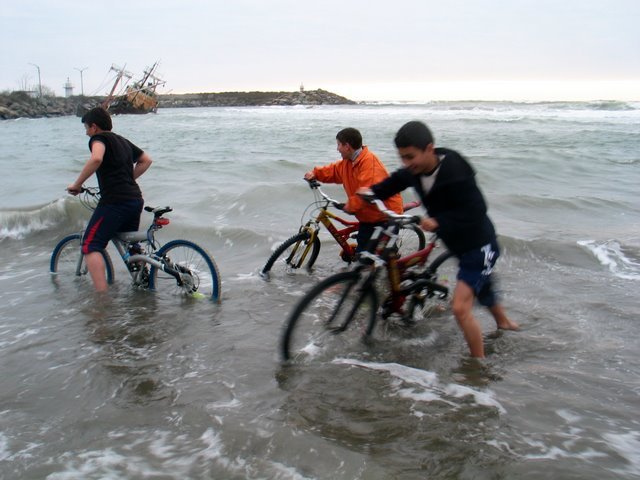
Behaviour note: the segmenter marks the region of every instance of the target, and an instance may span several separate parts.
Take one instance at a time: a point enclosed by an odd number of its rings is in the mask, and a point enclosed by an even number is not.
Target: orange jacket
[[[367,147],[363,146],[361,153],[354,161],[342,159],[329,165],[313,168],[313,174],[317,180],[323,183],[335,183],[343,185],[348,198],[345,209],[348,213],[352,213],[361,222],[373,223],[384,221],[385,217],[376,206],[368,203],[355,194],[360,187],[369,187],[387,178],[389,175],[384,165]],[[400,194],[396,194],[383,201],[388,208],[397,213],[403,213],[403,202]]]

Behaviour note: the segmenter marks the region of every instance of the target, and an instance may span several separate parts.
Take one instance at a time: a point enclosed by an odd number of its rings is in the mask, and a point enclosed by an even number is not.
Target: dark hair
[[[416,147],[424,151],[428,145],[434,143],[434,139],[432,134],[427,125],[419,121],[412,121],[403,125],[397,132],[394,140],[397,148]]]
[[[112,121],[110,116],[106,109],[102,107],[95,107],[83,115],[81,119],[82,123],[89,125],[94,124],[98,126],[101,130],[108,131],[112,131]]]
[[[356,150],[362,147],[362,138],[361,134],[357,129],[353,128],[345,128],[337,133],[336,138],[339,142],[345,144],[349,144],[352,148]]]

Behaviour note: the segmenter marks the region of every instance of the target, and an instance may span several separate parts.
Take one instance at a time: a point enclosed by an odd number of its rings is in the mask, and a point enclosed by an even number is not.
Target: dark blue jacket
[[[441,159],[440,167],[433,186],[426,194],[421,183],[421,175],[414,175],[405,168],[394,171],[389,178],[371,187],[377,197],[384,199],[409,187],[414,187],[427,211],[428,215],[436,219],[439,225],[437,233],[449,250],[458,256],[496,240],[495,229],[487,214],[487,206],[482,194],[475,181],[475,172],[469,163],[457,152],[444,148],[436,148],[435,152]]]

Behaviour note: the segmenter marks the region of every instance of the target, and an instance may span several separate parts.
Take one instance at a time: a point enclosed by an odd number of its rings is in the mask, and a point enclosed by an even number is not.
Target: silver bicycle
[[[153,219],[146,230],[119,233],[111,242],[122,259],[131,277],[133,286],[162,292],[209,298],[217,303],[221,298],[221,279],[217,265],[209,253],[202,247],[188,240],[172,240],[162,246],[155,238],[155,233],[170,224],[170,220],[164,216],[173,210],[170,206],[157,208],[146,206],[144,210],[153,214]],[[75,233],[65,237],[57,244],[52,253],[50,263],[50,273],[59,276],[86,277],[88,270],[81,249],[83,233]],[[99,189],[93,187],[83,188],[80,197],[81,204],[94,210],[100,197]],[[101,252],[105,265],[105,272],[107,283],[112,284],[114,280],[114,267],[110,256],[106,249]]]

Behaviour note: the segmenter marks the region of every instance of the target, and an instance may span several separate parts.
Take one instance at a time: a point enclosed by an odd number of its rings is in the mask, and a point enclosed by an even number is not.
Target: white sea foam
[[[602,436],[608,441],[610,446],[615,449],[617,453],[626,459],[628,463],[628,467],[621,471],[625,473],[631,473],[635,475],[640,475],[640,432],[630,432],[626,433],[606,433]]]
[[[112,447],[76,452],[66,452],[61,459],[61,471],[50,474],[47,478],[54,480],[70,480],[90,478],[112,479],[129,478],[145,478],[170,476],[176,478],[188,478],[197,464],[207,472],[213,468],[227,472],[232,476],[241,476],[246,471],[247,463],[244,459],[236,457],[232,459],[225,457],[224,446],[219,434],[212,428],[208,428],[196,439],[190,439],[183,435],[176,435],[168,431],[144,432],[110,432],[109,437],[114,440],[135,439],[125,444],[120,443],[120,447]]]
[[[619,242],[615,240],[610,240],[603,242],[592,240],[584,240],[576,242],[581,246],[589,250],[603,266],[607,267],[616,277],[629,280],[640,280],[640,261],[628,257],[623,250]]]
[[[32,233],[45,230],[57,223],[64,217],[65,203],[64,199],[60,199],[49,204],[29,210],[10,210],[0,211],[0,240],[5,239],[21,239]]]
[[[9,443],[7,438],[1,431],[0,434],[0,461],[3,461],[8,460],[11,454],[9,447]]]
[[[443,401],[452,405],[457,405],[452,399],[458,399],[472,397],[476,404],[497,409],[501,413],[507,413],[503,406],[494,398],[494,393],[488,390],[480,391],[466,386],[455,384],[443,384],[436,373],[405,366],[397,363],[377,363],[363,362],[351,359],[338,358],[332,363],[345,364],[375,370],[388,372],[397,381],[393,383],[397,394],[402,397],[422,402]],[[402,388],[407,384],[411,385],[411,388]],[[416,389],[417,386],[423,390]]]

